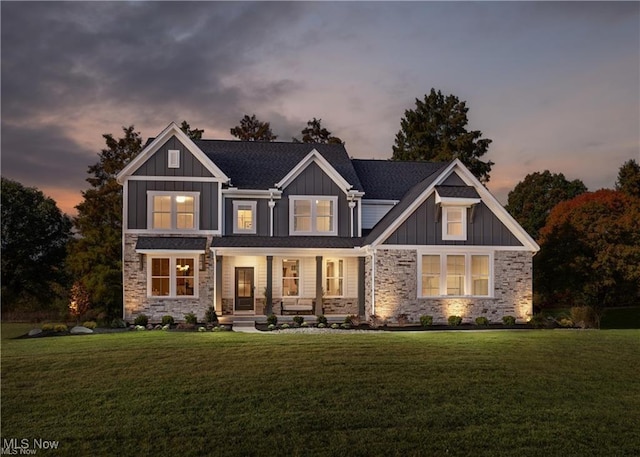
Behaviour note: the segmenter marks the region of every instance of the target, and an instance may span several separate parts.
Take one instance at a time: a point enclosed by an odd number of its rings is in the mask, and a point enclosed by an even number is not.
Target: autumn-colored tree
[[[582,181],[577,179],[572,181],[567,180],[562,173],[556,174],[546,170],[542,173],[538,172],[528,174],[508,195],[508,201],[506,208],[509,212],[534,239],[538,239],[540,230],[545,224],[550,211],[562,201],[571,199],[588,190]]]
[[[245,115],[240,121],[239,125],[230,129],[230,133],[237,138],[243,141],[263,141],[268,142],[275,141],[278,137],[271,132],[270,123],[260,121],[254,113],[252,116]]]
[[[582,194],[570,200],[559,203],[551,212],[541,232],[541,251],[534,257],[535,279],[534,287],[545,303],[561,305],[589,305],[600,309],[609,306],[637,304],[640,298],[640,199],[618,191],[604,189],[596,192]],[[553,303],[562,299],[563,303]]]

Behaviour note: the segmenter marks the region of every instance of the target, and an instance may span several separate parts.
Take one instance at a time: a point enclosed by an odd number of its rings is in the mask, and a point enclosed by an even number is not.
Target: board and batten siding
[[[143,164],[132,174],[138,176],[163,176],[196,177],[213,177],[210,171],[174,136],[169,139]],[[179,168],[168,168],[168,150],[180,150]]]
[[[274,210],[274,236],[289,236],[289,195],[301,195],[338,196],[337,214],[338,218],[338,236],[347,237],[351,236],[350,225],[350,211],[345,193],[341,190],[331,178],[315,163],[311,163],[308,167],[303,170],[283,191],[282,198],[276,202]],[[355,233],[357,233],[357,217],[354,217]]]
[[[475,206],[473,222],[471,220],[471,209],[467,209],[467,241],[442,241],[442,216],[436,222],[436,213],[435,194],[433,194],[421,205],[387,238],[383,244],[388,245],[457,245],[480,246],[522,246],[522,244],[516,237],[495,215],[482,201]]]
[[[129,180],[126,185],[128,186],[127,213],[127,229],[148,229],[147,224],[148,217],[147,198],[147,191],[184,192],[199,192],[199,230],[218,230],[218,193],[219,183],[215,182],[164,181],[143,181]]]

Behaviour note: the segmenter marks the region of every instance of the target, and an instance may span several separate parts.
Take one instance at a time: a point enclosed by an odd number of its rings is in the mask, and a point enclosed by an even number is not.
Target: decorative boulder
[[[37,329],[33,329],[28,332],[28,336],[34,336],[39,334],[43,332],[41,331],[43,330],[35,328]]]
[[[87,334],[94,333],[93,330],[83,326],[74,326],[70,331],[71,334]]]

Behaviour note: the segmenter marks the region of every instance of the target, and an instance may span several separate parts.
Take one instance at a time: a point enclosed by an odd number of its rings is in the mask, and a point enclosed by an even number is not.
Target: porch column
[[[222,316],[222,278],[223,274],[222,269],[223,267],[222,262],[222,256],[216,256],[215,259],[216,264],[215,269],[215,281],[216,301],[215,306],[216,312],[218,316]]]
[[[365,257],[358,257],[358,316],[365,316]]]
[[[272,282],[273,270],[272,266],[273,262],[273,256],[266,256],[266,286],[265,301],[266,299],[265,308],[265,313],[268,317],[272,312]]]
[[[322,266],[323,256],[316,256],[316,291],[315,314],[319,315],[323,314],[323,308],[322,297],[323,293],[322,280]]]

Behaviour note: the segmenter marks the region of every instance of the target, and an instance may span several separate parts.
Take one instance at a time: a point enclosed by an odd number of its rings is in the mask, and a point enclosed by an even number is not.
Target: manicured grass
[[[61,448],[55,455],[175,455],[186,456],[216,455],[354,455],[609,456],[640,455],[640,330],[585,331],[573,330],[440,332],[302,335],[212,333],[142,332],[2,341],[2,438],[59,440]]]

